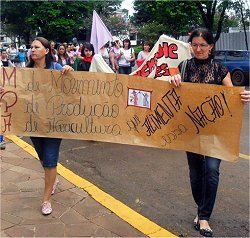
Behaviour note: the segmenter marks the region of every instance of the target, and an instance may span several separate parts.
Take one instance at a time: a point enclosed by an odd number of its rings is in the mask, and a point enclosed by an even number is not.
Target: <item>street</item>
[[[192,222],[196,214],[196,208],[192,198],[188,175],[188,169],[185,152],[181,151],[166,150],[117,144],[91,141],[67,140],[63,140],[60,156],[60,163],[82,177],[93,183],[101,189],[159,225],[173,233],[181,237],[200,236],[198,232],[193,229]],[[248,237],[249,233],[249,161],[245,159],[241,159],[236,163],[231,163],[223,161],[221,165],[221,175],[216,204],[210,222],[212,228],[216,237]],[[246,107],[241,138],[241,153],[249,156],[249,108]]]

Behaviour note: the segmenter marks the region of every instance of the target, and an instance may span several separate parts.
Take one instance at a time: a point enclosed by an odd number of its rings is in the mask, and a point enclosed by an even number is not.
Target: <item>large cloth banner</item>
[[[190,151],[216,157],[228,161],[236,161],[239,154],[239,145],[241,125],[243,113],[243,107],[239,94],[244,88],[199,84],[183,83],[181,87],[177,88],[164,81],[134,76],[103,73],[79,72],[71,72],[63,75],[58,71],[53,70],[20,68],[1,68],[1,79],[0,83],[5,89],[4,93],[0,94],[1,106],[1,129],[3,134],[12,134],[30,136],[55,137],[71,139],[92,140],[142,146]]]

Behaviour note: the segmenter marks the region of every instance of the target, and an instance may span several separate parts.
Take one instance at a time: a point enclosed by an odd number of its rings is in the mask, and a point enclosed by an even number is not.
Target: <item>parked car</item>
[[[215,51],[215,55],[214,59],[221,62],[222,63],[229,69],[231,76],[233,84],[237,86],[241,86],[249,84],[249,51],[241,50],[218,50],[220,51]]]

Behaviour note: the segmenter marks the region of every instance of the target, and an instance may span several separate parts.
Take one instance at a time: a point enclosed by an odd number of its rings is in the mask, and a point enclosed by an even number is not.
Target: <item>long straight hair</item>
[[[40,42],[41,42],[42,45],[47,49],[48,49],[48,52],[45,57],[45,61],[46,65],[45,68],[48,69],[51,67],[51,63],[53,62],[53,58],[51,54],[50,45],[49,41],[43,37],[38,37],[34,39],[34,41],[36,40]],[[28,63],[26,67],[33,68],[35,63],[33,59],[31,58],[33,57],[30,57],[30,61]]]

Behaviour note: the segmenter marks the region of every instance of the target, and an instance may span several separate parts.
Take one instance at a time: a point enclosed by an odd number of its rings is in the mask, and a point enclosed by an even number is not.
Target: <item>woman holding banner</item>
[[[59,150],[61,142],[61,139],[57,138],[37,137],[31,137],[31,140],[34,145],[36,151],[38,155],[45,172],[45,187],[43,197],[43,201],[41,210],[43,215],[49,215],[52,211],[50,200],[51,195],[53,194],[58,180],[56,180],[57,170],[57,166],[59,154]],[[60,70],[63,74],[69,71],[73,70],[73,68],[67,65],[63,66],[63,67],[59,64],[55,62],[51,53],[50,44],[48,40],[42,37],[38,37],[31,43],[31,54],[30,61],[27,66],[31,68],[50,69]]]
[[[192,59],[184,61],[179,65],[179,71],[182,73],[171,77],[170,82],[177,86],[177,87],[181,85],[181,81],[196,83],[205,83],[229,86],[229,87],[233,87],[229,71],[225,66],[213,60],[214,40],[212,33],[208,29],[198,28],[193,31],[190,35],[189,40],[194,56]],[[219,180],[219,169],[221,160],[216,158],[193,153],[187,151],[187,155],[191,187],[193,196],[198,208],[197,211],[197,215],[194,220],[194,228],[199,231],[201,235],[208,237],[213,236],[213,232],[208,223],[215,203],[216,196]],[[250,91],[245,90],[240,94],[242,102],[250,102]]]

